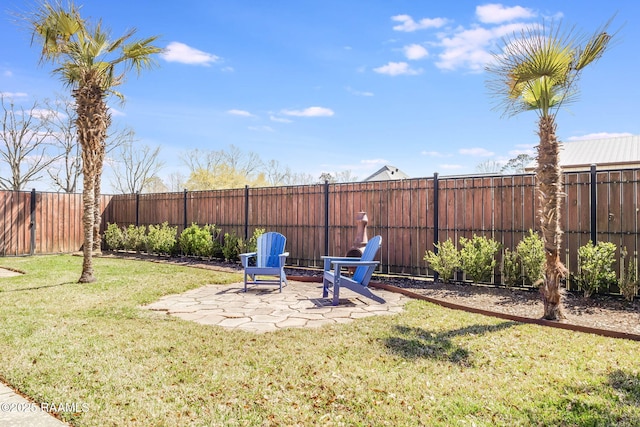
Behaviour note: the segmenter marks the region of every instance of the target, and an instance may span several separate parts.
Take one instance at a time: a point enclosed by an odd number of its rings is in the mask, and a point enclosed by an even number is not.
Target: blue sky
[[[474,173],[477,165],[487,160],[504,161],[524,152],[532,153],[537,140],[535,112],[508,118],[492,108],[496,105],[486,86],[487,74],[482,70],[501,36],[542,19],[556,19],[589,35],[617,13],[611,29],[620,29],[612,49],[597,63],[586,70],[580,80],[580,98],[559,114],[557,132],[562,141],[592,136],[640,133],[639,105],[640,91],[636,76],[640,67],[640,1],[507,1],[496,3],[467,1],[275,0],[152,2],[95,0],[83,2],[82,15],[93,20],[100,18],[116,38],[134,26],[139,37],[159,35],[158,45],[167,50],[157,58],[158,68],[144,72],[138,79],[133,73],[119,90],[127,97],[125,105],[110,101],[115,124],[133,128],[140,143],[160,148],[164,166],[161,177],[186,169],[179,157],[189,149],[222,150],[232,145],[258,154],[264,161],[275,159],[292,170],[312,174],[349,170],[362,179],[387,164],[396,166],[412,177]],[[25,2],[3,1],[0,23],[0,36],[4,42],[0,59],[0,92],[23,101],[48,98],[65,91],[47,64],[39,65],[39,48],[30,45],[30,34],[14,23],[8,11],[25,11]]]

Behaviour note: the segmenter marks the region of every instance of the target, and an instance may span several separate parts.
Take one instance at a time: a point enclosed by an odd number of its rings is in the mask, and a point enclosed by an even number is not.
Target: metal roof
[[[640,166],[640,135],[629,135],[626,136],[562,142],[559,155],[559,162],[563,170],[581,170],[588,169],[593,163],[600,169],[613,167],[617,168],[624,167],[636,167]],[[530,171],[536,167],[537,162],[534,162],[525,168]]]

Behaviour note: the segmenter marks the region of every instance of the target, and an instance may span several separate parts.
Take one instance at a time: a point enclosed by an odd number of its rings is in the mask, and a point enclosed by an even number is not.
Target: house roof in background
[[[629,135],[627,136],[581,140],[567,142],[563,142],[560,149],[559,160],[562,170],[569,171],[584,170],[589,169],[592,164],[596,165],[598,169],[628,167],[640,167],[640,135]],[[536,168],[536,162],[532,162],[526,169],[530,171]]]
[[[396,167],[390,165],[386,165],[368,177],[363,180],[363,182],[372,181],[384,181],[406,179],[410,178],[408,175]]]

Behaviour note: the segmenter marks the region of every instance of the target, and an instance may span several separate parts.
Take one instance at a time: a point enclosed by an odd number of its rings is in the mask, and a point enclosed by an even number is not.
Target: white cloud
[[[51,119],[55,117],[65,117],[67,116],[62,113],[60,113],[54,110],[48,109],[33,109],[28,113],[32,116],[40,120]]]
[[[433,28],[439,28],[447,24],[449,20],[442,18],[426,18],[422,19],[417,22],[413,20],[411,16],[404,14],[391,17],[392,21],[401,22],[401,24],[393,27],[394,31],[411,32],[422,29]]]
[[[424,58],[428,56],[428,52],[426,48],[418,44],[411,44],[403,48],[405,55],[409,60],[416,60]]]
[[[374,69],[375,72],[392,76],[401,75],[417,75],[422,73],[422,69],[412,69],[407,62],[390,62],[383,66]]]
[[[475,148],[464,148],[459,150],[459,153],[463,155],[467,155],[477,157],[489,157],[494,155],[494,153],[490,151],[483,148],[479,148],[477,147]]]
[[[217,62],[220,58],[216,55],[204,52],[179,42],[170,42],[161,55],[163,59],[169,62],[175,62],[192,65],[203,65],[207,66],[212,63]]]
[[[439,61],[435,63],[438,68],[448,70],[453,70],[465,67],[473,71],[479,72],[483,70],[485,65],[492,60],[492,56],[489,50],[500,38],[518,31],[525,27],[526,23],[514,23],[490,28],[476,27],[469,29],[458,29],[456,33],[448,37],[441,34],[440,46],[443,47],[443,52],[439,56]]]
[[[112,107],[108,107],[110,114],[112,114],[112,116],[125,116],[127,115],[123,112]]]
[[[364,159],[360,161],[361,165],[368,167],[383,165],[389,164],[388,160],[384,159]]]
[[[535,156],[536,154],[535,146],[530,144],[517,144],[515,149],[508,152],[510,156],[516,157],[521,154],[526,154],[530,156]]]
[[[354,90],[354,89],[350,87],[346,87],[346,90],[350,93],[357,96],[363,96],[370,97],[368,96],[373,96],[375,95],[371,92],[367,91],[362,91]]]
[[[271,115],[270,118],[271,121],[282,123],[291,123],[292,121],[292,120],[285,118],[275,116]]]
[[[581,136],[577,136],[569,137],[566,141],[577,141],[581,140],[600,139],[619,137],[630,136],[634,134],[625,132],[621,133],[615,133],[601,132],[599,133],[594,133],[588,134]]]
[[[228,114],[233,115],[245,117],[253,117],[253,113],[252,115],[250,112],[243,110],[236,109],[232,109],[227,111]]]
[[[5,98],[21,98],[26,97],[29,95],[27,93],[19,92],[0,92],[0,96],[4,97]]]
[[[428,151],[424,150],[419,154],[429,157],[439,157],[439,158],[444,157],[448,157],[452,156],[450,154],[446,154],[435,151]]]
[[[282,113],[283,114],[291,116],[304,117],[329,117],[334,115],[334,111],[328,108],[315,106],[313,107],[309,107],[303,110],[283,110]]]
[[[488,4],[476,7],[476,15],[481,23],[492,23],[492,24],[517,20],[522,19],[533,18],[537,14],[530,9],[519,6],[510,7],[506,7],[501,4]]]
[[[3,76],[6,77],[13,77],[13,72],[9,70],[5,70],[3,73]]]

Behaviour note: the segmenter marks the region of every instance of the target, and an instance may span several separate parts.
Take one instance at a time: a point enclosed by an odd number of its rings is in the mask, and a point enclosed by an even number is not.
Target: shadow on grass
[[[640,405],[640,374],[636,373],[631,374],[620,370],[615,370],[609,374],[609,385],[618,392],[622,400],[629,404]],[[640,426],[640,419],[638,424]]]
[[[35,290],[58,287],[66,285],[77,284],[77,282],[65,282],[51,285],[47,285],[32,287],[23,288],[11,289],[6,290],[0,289],[0,293],[19,292]]]
[[[407,359],[428,358],[447,361],[464,366],[472,366],[471,355],[469,351],[452,342],[451,338],[464,335],[480,335],[505,329],[517,325],[519,322],[503,322],[496,325],[475,325],[459,329],[436,334],[425,329],[402,326],[395,326],[399,336],[393,336],[383,339],[385,346],[395,353]]]
[[[538,400],[535,408],[526,411],[532,424],[578,426],[640,426],[640,413],[638,409],[640,402],[640,374],[615,370],[608,375],[608,380],[592,383],[564,385],[561,389],[561,396]]]

